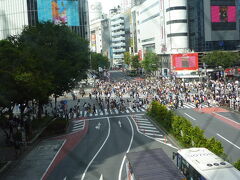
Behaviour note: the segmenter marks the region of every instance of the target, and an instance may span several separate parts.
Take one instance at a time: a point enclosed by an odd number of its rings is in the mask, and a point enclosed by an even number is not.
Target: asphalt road
[[[125,166],[122,162],[126,153],[129,152],[151,149],[159,148],[163,148],[170,158],[172,157],[172,152],[177,150],[169,146],[149,138],[139,133],[136,128],[136,125],[129,115],[129,117],[124,116],[120,117],[102,118],[89,120],[89,130],[87,134],[83,140],[74,148],[72,152],[67,155],[53,171],[47,179],[73,179],[99,180],[100,176],[103,175],[104,179],[119,179],[123,179],[126,177],[125,170]],[[118,122],[121,121],[121,128]],[[99,124],[101,124],[98,130]]]
[[[225,152],[228,156],[228,159],[232,162],[233,162],[240,158],[240,131],[239,129],[232,126],[209,114],[201,113],[198,112],[194,110],[188,109],[179,109],[181,110],[177,110],[177,113],[185,117],[191,121],[193,125],[197,125],[198,126],[205,131],[205,135],[208,137],[215,137],[220,141],[221,141],[224,148]],[[220,114],[224,116],[224,117],[228,117],[237,122],[239,121],[238,117],[239,117],[238,113],[233,115],[233,112],[222,112],[218,114]]]

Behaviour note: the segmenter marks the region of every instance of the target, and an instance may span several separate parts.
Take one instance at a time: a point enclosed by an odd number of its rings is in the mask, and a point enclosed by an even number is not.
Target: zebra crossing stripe
[[[147,132],[144,134],[152,136],[156,136],[163,137],[163,135],[155,133],[147,133]]]
[[[105,111],[105,115],[108,115],[108,112],[106,108]]]
[[[87,111],[84,111],[84,117],[88,116],[87,115]]]
[[[98,116],[99,115],[97,109],[95,115],[96,116]]]
[[[156,128],[154,127],[142,126],[140,124],[139,128],[142,129],[155,129],[156,131]]]
[[[129,109],[131,112],[135,112],[130,106]]]
[[[144,131],[151,133],[151,132],[154,133],[159,133],[159,131],[157,130],[144,129]]]
[[[119,112],[116,108],[115,110],[116,114],[119,114]]]
[[[139,112],[141,111],[137,108],[134,109],[138,112]]]
[[[80,111],[80,116],[83,116],[83,111]]]
[[[130,110],[126,109],[126,112],[129,113],[129,111]]]
[[[93,115],[93,113],[90,113],[89,116],[92,117]]]
[[[144,108],[140,107],[139,109],[142,111],[146,111]]]
[[[100,115],[103,115],[103,113],[104,112],[100,111]]]
[[[153,126],[150,122],[150,124],[144,123],[140,122],[142,123],[139,123],[140,125],[145,126],[152,126],[153,128],[154,124]]]
[[[137,122],[143,124],[141,123],[145,124],[143,123],[147,124],[151,124],[152,123],[148,121],[138,120],[139,119],[136,120]]]

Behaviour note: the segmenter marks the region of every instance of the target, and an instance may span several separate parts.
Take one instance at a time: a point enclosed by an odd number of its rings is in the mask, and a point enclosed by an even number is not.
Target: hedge
[[[189,121],[184,117],[175,115],[172,111],[169,110],[163,105],[157,101],[153,101],[148,109],[148,110],[147,114],[154,120],[159,124],[163,126],[168,132],[172,133],[177,140],[185,147],[187,148],[194,147],[204,147],[208,149],[217,155],[223,157],[225,157],[224,150],[222,145],[220,141],[216,140],[214,137],[210,138],[205,137],[204,134],[204,130],[202,130],[198,127],[197,126],[193,126],[190,121]]]
[[[55,120],[51,122],[43,132],[41,135],[41,137],[45,137],[54,136],[62,134],[66,132],[66,129],[68,124],[68,120],[60,118],[56,118]]]
[[[240,159],[234,163],[235,168],[237,168],[240,172]]]

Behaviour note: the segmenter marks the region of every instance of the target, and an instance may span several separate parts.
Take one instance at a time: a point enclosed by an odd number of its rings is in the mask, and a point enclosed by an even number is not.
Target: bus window
[[[189,164],[186,160],[182,158],[182,169],[181,167],[183,175],[186,175],[184,176],[188,179],[190,179],[189,176],[190,172],[189,174]]]

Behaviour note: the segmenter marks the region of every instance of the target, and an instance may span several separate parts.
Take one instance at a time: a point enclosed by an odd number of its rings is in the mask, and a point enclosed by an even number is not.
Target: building
[[[130,20],[130,16],[128,12],[122,13],[120,7],[117,9],[112,9],[111,11],[110,24],[111,44],[111,57],[112,61],[111,65],[114,66],[122,66],[124,63],[124,53],[128,51],[129,51],[130,35],[130,26],[129,24]]]
[[[137,6],[141,4],[147,0],[131,0],[131,7]]]
[[[188,39],[187,7],[187,0],[173,0],[169,1],[165,0],[147,0],[138,6],[134,6],[131,11],[131,45],[132,53],[135,54],[137,53],[140,57],[140,59],[143,59],[144,54],[148,51],[154,52],[159,55],[160,67],[161,74],[168,75],[171,69],[171,58],[170,54],[179,53],[184,53],[189,52]]]
[[[94,20],[102,19],[103,12],[102,3],[98,1],[94,1],[94,2],[92,1],[89,5],[89,15],[90,23],[91,25],[91,21],[96,21]]]
[[[109,23],[109,19],[105,16],[102,15],[102,17],[103,18],[92,21],[91,20],[90,27],[90,47],[92,52],[102,53],[104,55],[110,58],[110,38]]]
[[[223,0],[193,0],[188,2],[188,6],[189,38],[189,47],[196,52],[200,52],[216,50],[235,50],[240,43],[239,32],[239,27],[240,15],[239,17],[240,9],[240,1],[230,0],[227,1]]]
[[[4,39],[12,35],[16,35],[21,33],[24,27],[29,25],[33,26],[37,24],[35,23],[47,21],[52,21],[57,24],[63,23],[67,25],[73,31],[83,38],[88,39],[89,37],[89,28],[88,5],[88,0],[16,0],[1,0],[0,7],[0,39]]]

